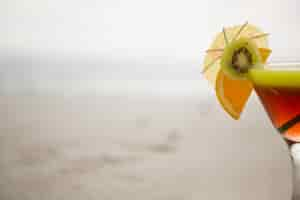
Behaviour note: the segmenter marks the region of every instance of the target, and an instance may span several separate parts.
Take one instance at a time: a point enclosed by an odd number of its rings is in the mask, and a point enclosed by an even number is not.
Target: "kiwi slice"
[[[240,38],[236,40],[234,40],[227,45],[224,50],[223,55],[221,59],[221,67],[225,73],[229,76],[234,79],[246,79],[247,72],[252,68],[257,68],[261,66],[261,60],[262,60],[258,49],[256,45],[250,39],[246,38]]]

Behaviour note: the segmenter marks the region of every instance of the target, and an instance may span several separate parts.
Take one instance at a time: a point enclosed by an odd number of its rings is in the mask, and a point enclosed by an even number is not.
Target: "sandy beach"
[[[0,102],[1,123],[0,131],[0,199],[6,200],[61,199],[83,200],[87,199],[116,200],[122,199],[157,200],[241,199],[282,200],[291,194],[291,174],[287,148],[271,126],[262,108],[258,104],[257,99],[252,97],[240,121],[231,120],[220,108],[214,97],[200,98],[196,96],[179,98],[171,97],[120,95],[90,95],[65,96],[61,95],[2,95]]]

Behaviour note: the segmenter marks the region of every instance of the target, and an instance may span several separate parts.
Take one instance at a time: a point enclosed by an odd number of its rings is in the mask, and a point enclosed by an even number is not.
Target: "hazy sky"
[[[79,0],[1,0],[0,5],[0,48],[2,55],[9,64],[1,63],[1,80],[7,85],[21,83],[29,84],[29,79],[37,87],[43,87],[42,81],[59,79],[63,80],[72,79],[85,80],[118,79],[198,79],[204,51],[208,46],[215,34],[224,26],[244,23],[247,19],[250,23],[257,24],[265,31],[271,33],[270,40],[270,45],[273,50],[272,59],[279,60],[300,60],[300,42],[299,38],[300,28],[299,4],[297,0],[253,0],[249,1],[231,0],[187,0],[183,1],[175,0]],[[33,56],[33,65],[30,59],[25,62],[20,59],[5,57],[9,49],[10,55],[23,53]],[[94,64],[78,63],[78,56],[96,59]],[[103,60],[109,62],[105,64],[97,63]],[[69,55],[61,60],[56,57]],[[109,66],[110,60],[115,64]],[[61,83],[55,82],[56,87]],[[93,82],[89,85],[97,85]]]
[[[215,33],[220,30],[223,25],[242,23],[247,20],[262,27],[265,31],[271,33],[271,45],[274,50],[273,55],[277,57],[297,56],[293,49],[299,51],[300,46],[298,40],[300,28],[299,4],[296,0],[254,0],[250,1],[230,0],[188,0],[184,1],[172,0],[154,0],[150,1],[142,0],[63,0],[4,0],[0,2],[1,47],[21,48],[37,50],[47,50],[60,52],[92,54],[122,58],[143,59],[150,59],[154,56],[194,62],[201,60],[201,53],[208,45]]]

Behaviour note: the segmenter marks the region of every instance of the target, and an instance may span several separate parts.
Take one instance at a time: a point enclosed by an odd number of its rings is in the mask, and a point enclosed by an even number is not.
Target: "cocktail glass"
[[[290,153],[293,166],[293,178],[294,182],[293,193],[293,200],[300,200],[300,62],[298,63],[282,63],[272,64],[262,69],[253,69],[249,71],[249,77],[253,84],[256,92],[261,102],[273,125],[282,136],[282,137],[286,142],[290,150]]]

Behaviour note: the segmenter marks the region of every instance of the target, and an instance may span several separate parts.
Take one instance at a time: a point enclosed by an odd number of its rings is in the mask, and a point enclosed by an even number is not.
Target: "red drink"
[[[300,69],[290,69],[286,68],[280,69],[276,69],[255,69],[251,70],[249,76],[254,84],[255,90],[261,101],[273,124],[277,129],[285,138],[291,142],[300,142]]]
[[[270,87],[256,86],[255,88],[256,92],[260,98],[261,101],[273,124],[282,135],[287,139],[294,142],[300,142],[300,88],[278,88]]]

